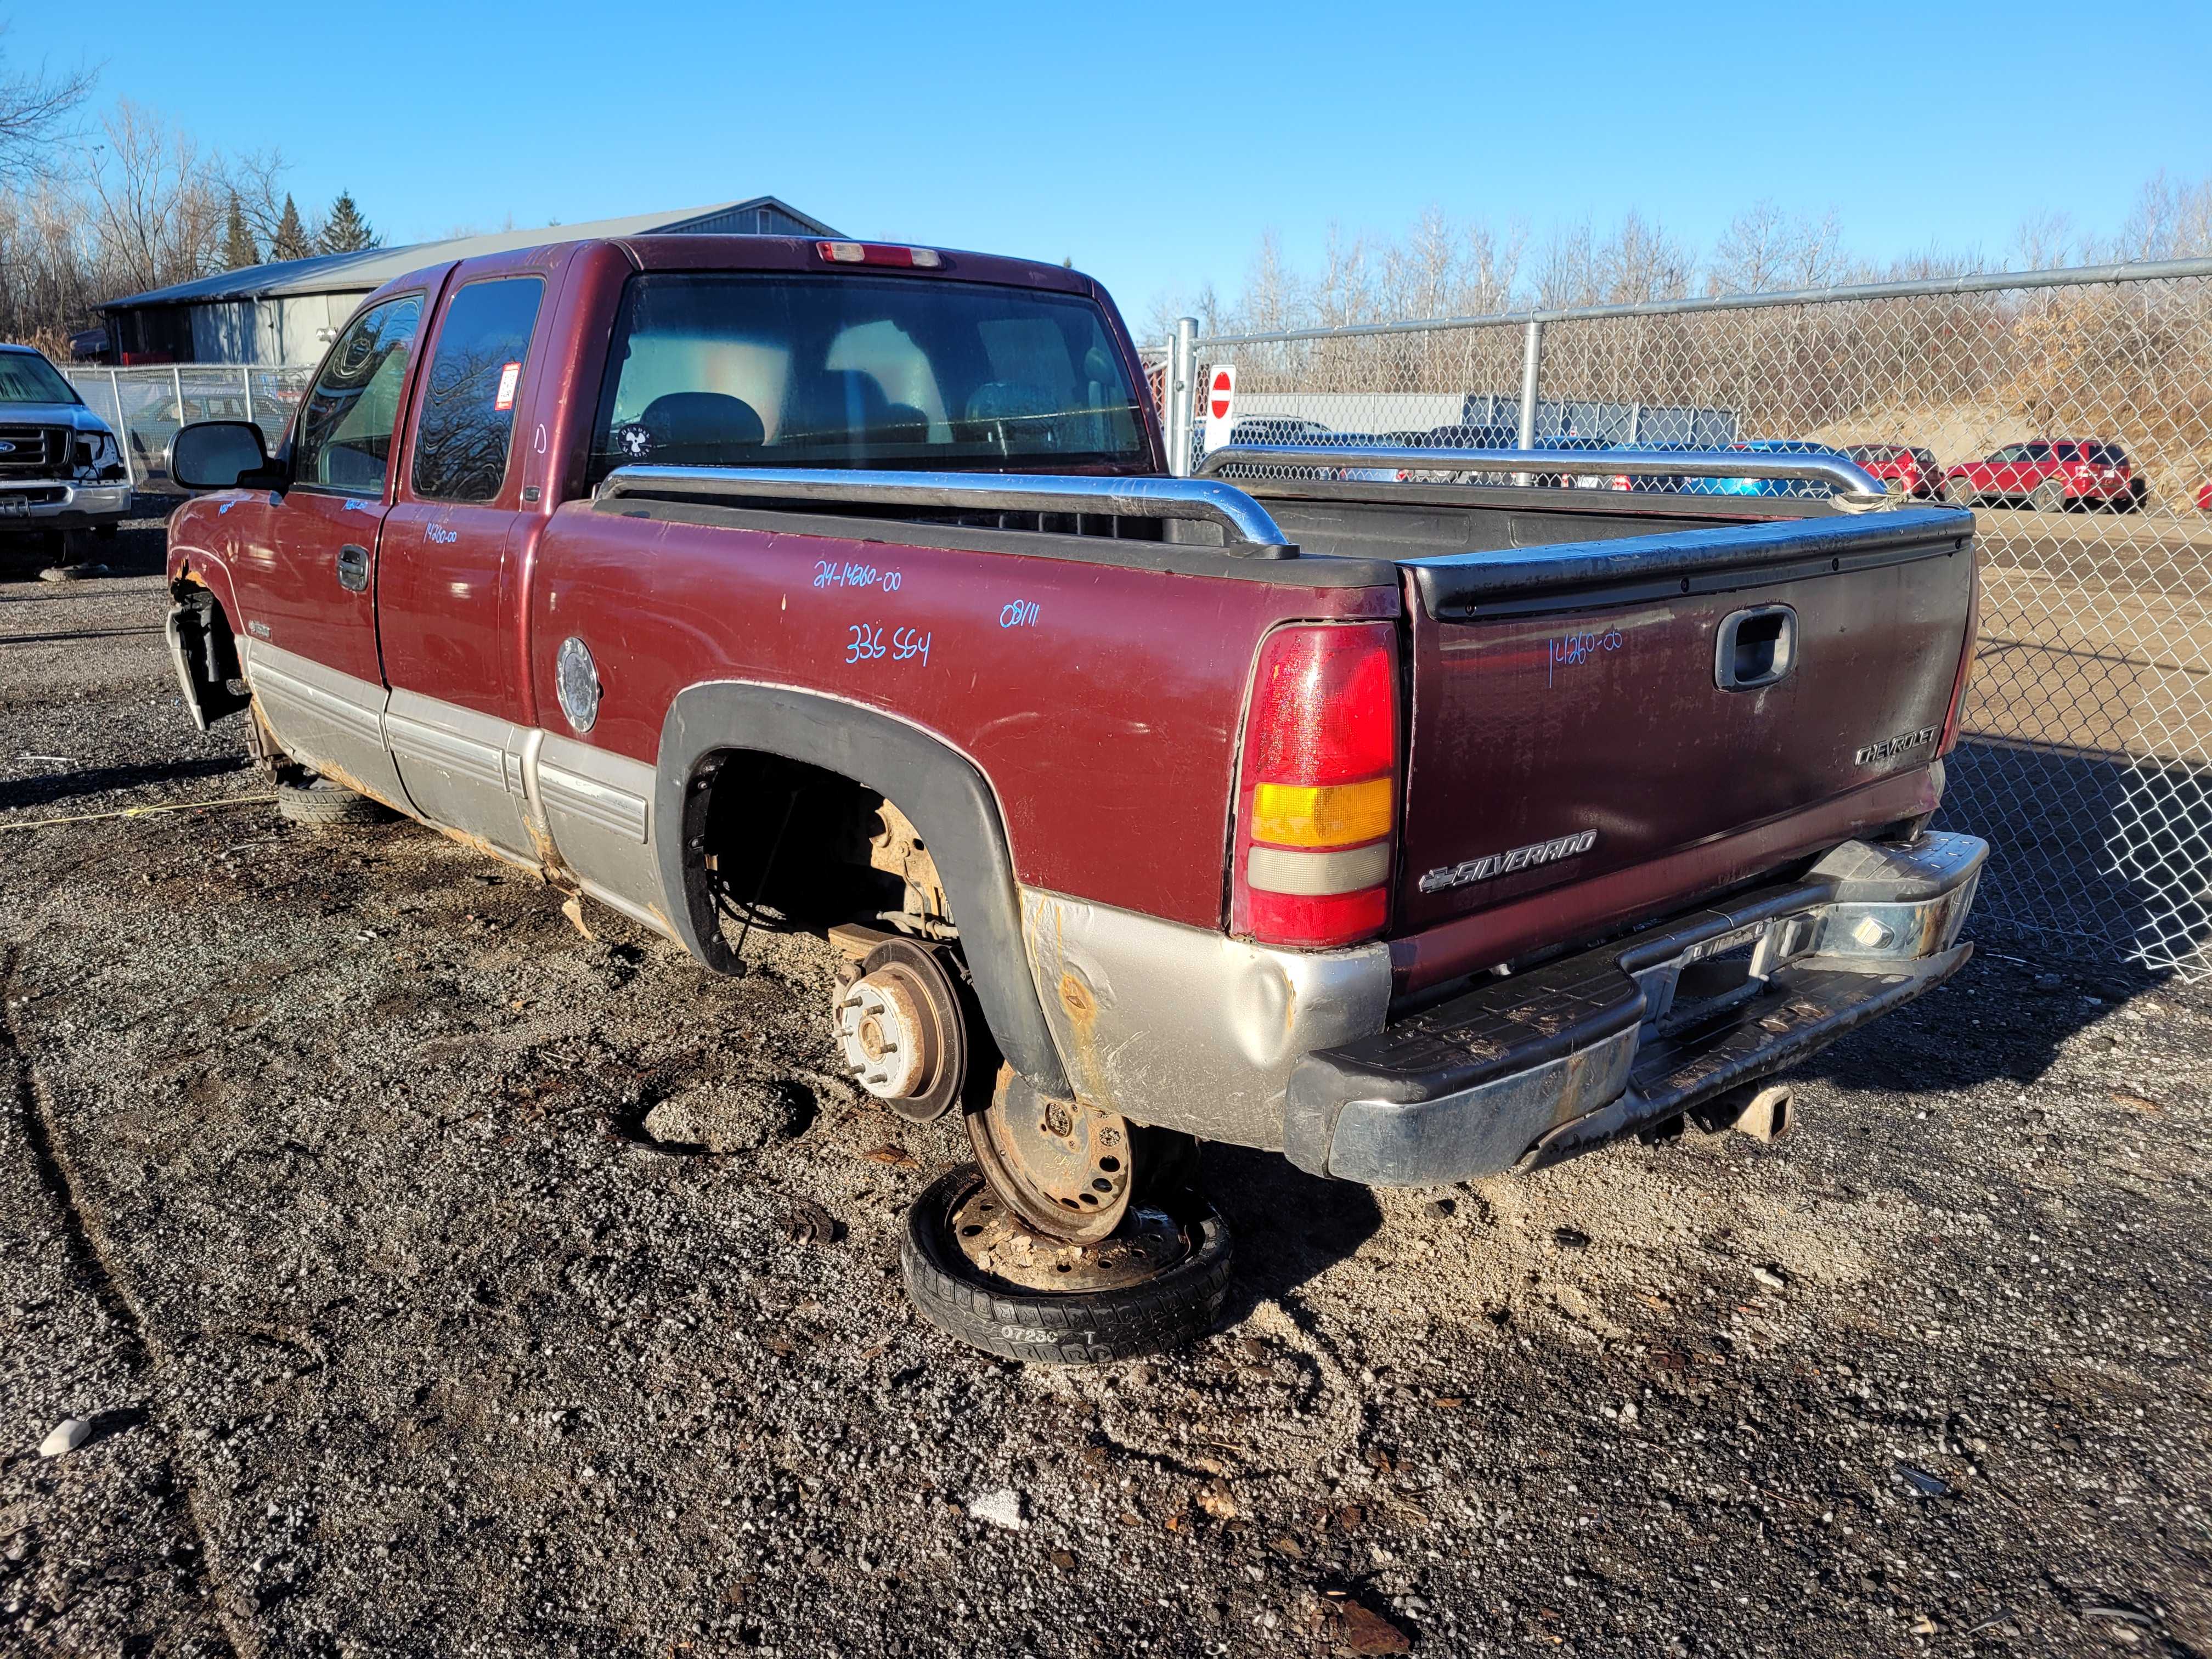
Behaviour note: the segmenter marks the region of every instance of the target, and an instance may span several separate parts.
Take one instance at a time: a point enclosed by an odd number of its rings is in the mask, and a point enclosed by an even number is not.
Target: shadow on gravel
[[[2170,974],[2128,964],[2018,959],[2002,937],[1995,942],[1976,939],[1977,955],[1945,985],[1812,1058],[1792,1074],[1830,1080],[1845,1088],[1912,1091],[1935,1088],[1961,1089],[1998,1079],[2025,1085],[2042,1078],[2069,1042],[2120,1004],[2165,985]]]
[[[242,757],[213,757],[145,764],[107,767],[0,781],[0,809],[40,806],[76,797],[165,782],[228,775],[247,769],[252,762]]]
[[[1363,1186],[1312,1176],[1276,1153],[1210,1142],[1203,1152],[1206,1194],[1228,1221],[1236,1243],[1236,1267],[1219,1328],[1229,1328],[1244,1321],[1261,1301],[1291,1299],[1304,1283],[1353,1253],[1382,1226],[1382,1214],[1371,1192]]]
[[[156,574],[166,568],[167,515],[185,499],[180,496],[140,493],[136,501],[137,517],[125,524],[112,538],[92,538],[84,543],[82,562],[101,564],[111,576],[133,576]],[[55,553],[33,535],[0,536],[0,582],[27,581],[36,584],[39,571],[56,562]]]

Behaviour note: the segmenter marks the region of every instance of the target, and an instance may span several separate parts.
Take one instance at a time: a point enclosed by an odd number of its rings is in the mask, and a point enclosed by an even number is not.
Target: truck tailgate
[[[1405,561],[1413,649],[1402,861],[1394,932],[1411,933],[1541,890],[1601,877],[1844,796],[1936,757],[1971,621],[1974,581],[1971,514],[1930,508],[1812,519]]]

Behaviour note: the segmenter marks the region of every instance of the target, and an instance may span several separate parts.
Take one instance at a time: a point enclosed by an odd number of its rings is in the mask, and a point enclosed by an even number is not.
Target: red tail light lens
[[[1376,936],[1387,926],[1395,842],[1399,735],[1396,629],[1392,623],[1291,625],[1269,634],[1259,654],[1242,757],[1231,885],[1231,931],[1269,944],[1314,947],[1348,945]]]

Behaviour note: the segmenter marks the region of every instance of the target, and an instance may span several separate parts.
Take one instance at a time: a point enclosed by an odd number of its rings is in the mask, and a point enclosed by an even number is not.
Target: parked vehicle
[[[2199,511],[2212,513],[2212,481],[2208,481],[2205,484],[2202,485],[2197,494],[2196,504]]]
[[[1943,507],[1841,514],[1829,501],[1717,497],[1704,505],[1394,483],[1170,478],[1136,350],[1102,289],[1060,266],[932,249],[766,237],[672,236],[563,243],[422,268],[373,294],[339,337],[275,457],[244,422],[194,424],[173,446],[173,476],[202,492],[170,520],[171,642],[194,722],[239,717],[295,817],[331,818],[367,797],[678,943],[709,969],[734,972],[759,928],[816,931],[849,958],[825,1014],[858,1087],[908,1120],[962,1112],[977,1163],[933,1184],[908,1215],[902,1267],[930,1318],[1002,1355],[1093,1360],[1171,1345],[1207,1328],[1222,1300],[1230,1240],[1194,1182],[1196,1136],[1279,1151],[1319,1176],[1417,1187],[1545,1165],[1692,1114],[1717,1125],[1775,1115],[1761,1080],[1950,975],[1985,847],[1930,830],[1966,680],[1975,591],[1972,515]]]
[[[2090,440],[2036,440],[2004,447],[1984,459],[1954,466],[1945,474],[1944,495],[1952,504],[1969,507],[1983,503],[2023,504],[2038,512],[2062,511],[2073,507],[2105,507],[2115,511],[2132,511],[2141,506],[2148,489],[2123,449],[2116,444]]]
[[[1921,499],[1934,497],[1941,489],[1944,475],[1931,449],[1896,444],[1884,443],[1851,446],[1843,453],[1875,477],[1883,482],[1891,493]]]
[[[110,538],[131,509],[132,493],[118,447],[107,424],[85,405],[69,382],[41,352],[27,345],[0,345],[0,536],[39,538],[50,555],[68,557],[86,533]]]

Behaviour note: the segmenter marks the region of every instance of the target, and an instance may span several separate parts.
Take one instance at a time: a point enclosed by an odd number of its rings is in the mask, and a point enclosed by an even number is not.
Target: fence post
[[[180,366],[172,364],[173,387],[176,401],[176,418],[179,427],[185,423],[185,417],[184,396],[181,382],[181,372]]]
[[[1522,449],[1533,449],[1537,415],[1538,380],[1543,327],[1541,321],[1532,319],[1525,325],[1524,352],[1516,447]]]
[[[135,489],[137,481],[131,443],[128,422],[119,389],[119,378],[116,370],[111,367],[109,373],[112,396],[116,413],[116,436],[126,470],[126,483]]]
[[[240,365],[240,371],[244,418],[247,424],[255,424],[253,413],[250,365]]]
[[[1194,397],[1196,319],[1179,318],[1170,341],[1167,380],[1167,441],[1170,472],[1177,477],[1188,477],[1193,467],[1192,427],[1195,410]]]

